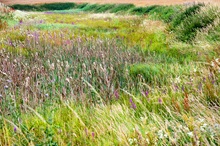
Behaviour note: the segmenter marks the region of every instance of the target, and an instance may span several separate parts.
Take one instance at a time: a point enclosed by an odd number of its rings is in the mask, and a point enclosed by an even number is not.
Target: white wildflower
[[[130,145],[132,145],[134,141],[133,140],[132,138],[129,138],[128,141]]]
[[[66,78],[66,82],[70,83],[70,79],[68,78]]]
[[[175,79],[175,83],[180,83],[181,81],[180,77],[178,77]]]
[[[149,142],[151,141],[147,138],[145,139],[147,144],[151,143]]]
[[[194,135],[193,132],[188,132],[187,135],[191,137],[195,136]]]

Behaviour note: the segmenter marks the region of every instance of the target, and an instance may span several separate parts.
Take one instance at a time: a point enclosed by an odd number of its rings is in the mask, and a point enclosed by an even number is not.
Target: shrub
[[[120,4],[116,5],[110,12],[112,13],[123,12],[130,10],[129,9],[136,7],[132,4]]]
[[[37,6],[31,5],[26,5],[17,4],[10,6],[10,7],[17,10],[30,11],[36,11],[40,10]]]
[[[106,12],[114,8],[115,6],[115,4],[103,4],[105,5],[101,5],[94,11],[98,13]]]
[[[88,3],[83,3],[76,5],[75,8],[82,9],[88,5]]]
[[[177,35],[177,39],[182,40],[180,41],[187,42],[192,41],[195,36],[196,36],[197,31],[199,31],[206,28],[207,26],[212,25],[216,18],[218,18],[220,15],[220,13],[217,7],[208,7],[204,9],[185,19],[183,21],[180,25],[175,31]]]
[[[98,4],[89,4],[87,5],[83,8],[81,9],[84,11],[92,11],[96,10],[99,6]]]
[[[131,13],[134,14],[143,15],[144,14],[148,14],[149,12],[159,6],[155,5],[152,5],[154,6],[142,7],[136,7],[131,10]]]
[[[194,5],[190,7],[189,7],[182,12],[177,15],[173,20],[171,24],[171,26],[173,29],[180,24],[181,24],[182,21],[188,17],[192,16],[193,15],[198,11],[201,10],[199,9],[205,5],[203,4],[199,3],[201,4]]]
[[[50,4],[45,4],[38,6],[43,10],[65,10],[70,9],[75,7],[77,5],[74,3],[48,3]]]
[[[149,11],[149,14],[154,16],[154,17],[159,19],[162,20],[167,23],[172,21],[172,20],[176,15],[180,9],[180,7],[176,6],[157,6],[155,7]]]
[[[153,83],[157,77],[158,79],[161,78],[161,66],[157,65],[153,64],[155,65],[147,64],[135,64],[131,66],[130,69],[129,73],[134,79],[141,75],[145,80],[145,81],[149,83]]]

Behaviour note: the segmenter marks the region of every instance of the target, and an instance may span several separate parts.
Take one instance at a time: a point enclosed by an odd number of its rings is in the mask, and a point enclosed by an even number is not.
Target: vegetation
[[[220,141],[220,58],[220,49],[219,8],[208,5],[195,5],[191,7],[177,6],[151,6],[144,8],[126,4],[104,5],[92,4],[81,4],[73,5],[74,9],[62,8],[53,4],[33,6],[47,11],[41,13],[27,13],[19,11],[14,11],[5,6],[0,7],[1,13],[0,32],[0,145],[218,145]]]

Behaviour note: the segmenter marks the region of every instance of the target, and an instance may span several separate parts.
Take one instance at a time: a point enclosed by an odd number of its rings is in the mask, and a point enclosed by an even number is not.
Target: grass
[[[17,11],[4,12],[4,16],[0,20],[5,22],[0,31],[0,116],[0,145],[218,145],[220,141],[220,114],[219,110],[220,102],[220,76],[219,72],[220,66],[219,37],[219,9],[205,5],[194,6],[189,8],[178,6],[152,6],[144,8],[136,8],[132,5],[86,4],[81,4],[72,9],[30,13],[14,18]],[[178,37],[186,37],[185,30],[195,34],[190,41],[179,40]],[[202,27],[190,27],[199,21],[204,22]],[[186,22],[191,24],[183,27]],[[113,9],[117,14],[111,13]]]

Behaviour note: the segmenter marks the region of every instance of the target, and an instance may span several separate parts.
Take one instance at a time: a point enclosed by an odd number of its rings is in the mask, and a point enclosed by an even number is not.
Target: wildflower
[[[6,90],[9,88],[6,84],[4,87],[5,91]]]
[[[215,64],[212,60],[211,65],[213,67],[215,67]]]
[[[128,141],[130,145],[132,145],[134,141],[133,140],[132,138],[129,138]]]
[[[145,95],[145,97],[147,97],[149,93],[150,92],[146,91],[145,92],[141,94]]]
[[[70,79],[68,78],[66,78],[66,82],[70,83]]]
[[[50,95],[48,93],[44,95],[47,97]]]
[[[208,125],[205,123],[200,127],[201,132],[202,131],[205,131]]]
[[[147,138],[145,139],[147,144],[151,143],[149,142],[151,141]]]
[[[92,137],[94,138],[95,137],[95,133],[93,131],[92,133]]]
[[[12,80],[8,80],[10,79],[6,80],[8,83],[12,83]]]
[[[181,81],[180,77],[178,77],[175,79],[175,83],[180,83]]]
[[[160,97],[158,100],[159,104],[162,104],[162,99]]]
[[[131,97],[130,100],[129,99],[131,106],[131,108],[136,109],[136,105],[133,101]]]
[[[166,136],[168,135],[164,134],[165,133],[161,130],[159,130],[157,134],[160,140],[161,139],[168,137]]]
[[[116,99],[118,100],[119,99],[119,95],[118,90],[115,90],[114,94]]]
[[[17,132],[17,128],[15,126],[14,128],[14,132],[16,133]]]
[[[22,18],[19,22],[21,25],[23,22]]]
[[[188,132],[187,135],[192,138],[193,136],[193,132]]]

